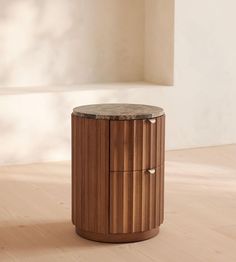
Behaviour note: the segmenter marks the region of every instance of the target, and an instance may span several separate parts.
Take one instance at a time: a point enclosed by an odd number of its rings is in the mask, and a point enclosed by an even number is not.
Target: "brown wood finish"
[[[146,240],[155,236],[159,233],[159,227],[147,231],[141,232],[130,233],[124,234],[123,233],[119,234],[108,234],[106,235],[94,232],[90,232],[81,230],[77,228],[76,227],[76,232],[81,236],[87,239],[96,241],[101,242],[120,243],[134,242]]]
[[[148,120],[99,120],[79,117],[72,114],[72,222],[75,224],[77,233],[87,238],[94,240],[108,242],[129,242],[143,240],[156,235],[164,217],[164,134],[165,116],[157,117],[155,123],[152,123]],[[156,174],[149,174],[147,169],[156,169]]]
[[[124,233],[143,232],[160,226],[160,190],[161,192],[160,183],[160,173],[161,169],[160,168],[156,170],[156,174],[151,175],[145,171],[121,172],[111,172],[110,175],[110,233]]]
[[[72,222],[75,226],[76,224],[76,193],[75,195],[76,191],[76,154],[77,142],[76,131],[76,120],[77,118],[72,113],[71,118],[71,153],[72,171],[72,177],[71,175],[72,181],[71,179],[72,186],[71,190],[72,200]]]
[[[161,135],[162,117],[158,117],[160,118],[155,118],[156,122],[152,124],[148,119],[142,120],[134,120],[114,121],[110,121],[110,171],[129,171],[144,170],[161,166],[161,154],[163,149],[160,146]]]
[[[159,180],[160,186],[160,224],[162,224],[164,220],[164,180],[165,164],[164,166],[165,160],[165,115],[161,117],[160,116],[160,121],[161,131],[160,140],[158,144],[157,142],[157,148],[160,148],[161,152],[160,155],[162,164],[160,168],[160,182]]]
[[[77,228],[92,232],[103,233],[108,233],[109,191],[109,121],[103,120],[97,120],[77,117],[72,114],[72,196],[73,200],[72,207],[72,214],[73,222]]]

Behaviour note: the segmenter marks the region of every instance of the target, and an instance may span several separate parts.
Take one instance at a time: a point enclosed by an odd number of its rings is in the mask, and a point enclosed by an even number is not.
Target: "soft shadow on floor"
[[[29,251],[38,250],[59,248],[77,248],[85,250],[86,249],[103,247],[110,244],[96,242],[87,240],[82,238],[75,233],[75,229],[70,221],[64,221],[60,222],[40,223],[28,224],[24,223],[20,223],[16,225],[12,225],[0,226],[0,249],[3,250],[7,247],[7,249],[24,251],[31,250]]]

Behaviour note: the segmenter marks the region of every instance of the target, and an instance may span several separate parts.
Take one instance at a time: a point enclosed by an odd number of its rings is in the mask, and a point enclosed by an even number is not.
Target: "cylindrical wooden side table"
[[[133,104],[97,104],[74,108],[72,115],[72,221],[76,228],[76,232],[82,237],[92,240],[104,242],[129,242],[145,240],[158,234],[160,225],[163,221],[164,199],[164,155],[165,117],[163,109],[153,106]]]

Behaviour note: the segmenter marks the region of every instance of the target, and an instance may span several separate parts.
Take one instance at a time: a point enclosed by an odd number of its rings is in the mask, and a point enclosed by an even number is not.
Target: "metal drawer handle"
[[[147,171],[150,175],[154,175],[156,172],[156,170],[154,169],[148,169]]]
[[[156,123],[156,119],[155,118],[153,119],[148,119],[148,120],[151,124],[155,124]]]

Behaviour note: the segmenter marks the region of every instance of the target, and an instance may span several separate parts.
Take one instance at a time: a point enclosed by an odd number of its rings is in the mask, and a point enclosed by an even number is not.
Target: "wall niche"
[[[21,1],[5,1],[0,14],[1,39],[0,50],[1,54],[0,73],[0,87],[64,85],[74,85],[95,83],[130,82],[148,82],[160,85],[173,85],[174,37],[174,0],[63,0],[29,1],[23,0]]]

